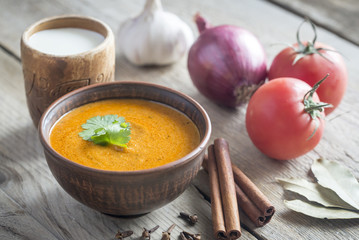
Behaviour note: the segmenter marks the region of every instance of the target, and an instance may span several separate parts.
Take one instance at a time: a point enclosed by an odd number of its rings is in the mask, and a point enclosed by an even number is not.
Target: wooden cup
[[[47,18],[39,21],[30,26],[23,34],[21,40],[21,57],[28,108],[32,119],[35,126],[37,126],[42,114],[49,105],[55,100],[65,94],[75,89],[92,84],[113,81],[115,68],[115,49],[114,36],[112,31],[105,23],[90,17],[69,15]],[[94,48],[88,51],[77,54],[65,55],[56,55],[41,52],[32,48],[29,44],[29,38],[35,33],[46,29],[65,28],[67,27],[87,29],[98,33],[104,36],[104,41]]]

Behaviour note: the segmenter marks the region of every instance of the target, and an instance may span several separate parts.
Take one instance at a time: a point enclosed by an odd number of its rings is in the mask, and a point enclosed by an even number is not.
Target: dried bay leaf
[[[337,208],[330,208],[321,206],[316,204],[310,203],[305,202],[300,200],[292,200],[290,201],[284,200],[284,203],[286,206],[294,211],[299,212],[312,217],[323,219],[354,219],[359,218],[359,212],[353,211]]]
[[[320,185],[324,187],[332,190],[344,201],[359,211],[359,184],[355,177],[351,174],[348,168],[333,161],[329,161],[321,159],[317,159],[313,164],[311,169],[317,180]]]
[[[284,189],[300,194],[306,198],[310,201],[318,203],[326,207],[335,207],[356,210],[340,198],[339,198],[337,194],[331,190],[323,187],[319,184],[310,182],[303,179],[296,179],[292,178],[286,179],[278,178],[276,179],[280,182]]]
[[[317,183],[309,182],[303,179],[292,179],[294,178],[284,179],[279,178],[277,179],[285,189],[300,194],[310,201],[310,202],[299,200],[284,200],[284,204],[289,208],[297,212],[299,212],[312,217],[324,219],[350,219],[359,218],[359,184],[357,180],[350,172],[348,168],[336,162],[319,159],[312,164],[312,171],[318,182]]]

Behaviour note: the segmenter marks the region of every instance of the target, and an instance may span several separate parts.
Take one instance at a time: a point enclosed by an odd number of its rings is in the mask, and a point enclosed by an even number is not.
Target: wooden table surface
[[[325,220],[312,218],[289,210],[284,206],[283,201],[288,195],[275,180],[276,177],[300,177],[310,179],[309,169],[313,161],[319,157],[337,161],[349,167],[359,180],[359,84],[359,53],[358,42],[354,36],[358,31],[358,19],[359,3],[355,1],[329,1],[325,4],[311,6],[311,1],[293,1],[291,6],[284,8],[280,6],[289,1],[229,0],[194,0],[176,1],[164,0],[163,5],[165,9],[178,15],[189,25],[198,37],[197,30],[192,20],[194,15],[198,11],[214,25],[231,24],[244,27],[251,31],[258,37],[265,47],[269,64],[273,58],[284,46],[275,43],[291,43],[295,41],[296,30],[302,19],[302,15],[308,14],[313,17],[320,27],[318,41],[326,42],[340,51],[345,57],[349,74],[349,85],[344,99],[337,110],[328,116],[324,135],[320,143],[314,150],[299,158],[283,162],[270,159],[258,151],[248,137],[244,122],[246,106],[242,106],[235,110],[226,109],[213,103],[201,95],[191,82],[187,69],[185,58],[173,65],[164,67],[142,68],[132,66],[118,53],[116,60],[116,81],[135,80],[152,82],[174,88],[193,97],[206,109],[212,121],[213,127],[212,141],[218,137],[224,137],[229,141],[232,159],[253,181],[265,193],[278,210],[271,222],[262,228],[255,228],[245,216],[241,216],[243,231],[241,239],[359,239],[359,220]],[[139,239],[143,227],[150,228],[158,224],[161,228],[152,235],[152,239],[160,239],[161,233],[173,223],[178,224],[173,232],[174,240],[184,230],[202,234],[202,239],[213,239],[210,204],[205,197],[208,193],[208,175],[201,170],[191,186],[177,199],[163,208],[142,216],[125,218],[106,215],[95,211],[72,199],[58,184],[48,169],[36,130],[31,121],[26,104],[20,56],[20,36],[27,26],[44,17],[63,14],[79,14],[95,17],[109,24],[115,33],[119,26],[126,18],[139,14],[144,4],[144,0],[105,0],[101,1],[39,0],[0,0],[0,7],[0,239],[113,239],[118,230],[132,229],[135,233],[131,239]],[[180,211],[199,214],[199,223],[191,227],[177,217]],[[335,9],[335,18],[327,17]],[[351,15],[346,13],[345,9],[355,13]],[[340,21],[349,17],[350,21]],[[339,35],[335,29],[340,29]]]

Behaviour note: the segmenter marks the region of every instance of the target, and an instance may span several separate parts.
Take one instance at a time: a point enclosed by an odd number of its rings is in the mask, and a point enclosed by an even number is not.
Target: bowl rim
[[[40,119],[38,126],[38,134],[42,145],[44,149],[56,157],[56,158],[70,166],[94,173],[110,175],[117,175],[132,176],[148,174],[162,172],[177,166],[179,165],[183,165],[199,156],[206,148],[206,146],[211,136],[212,128],[211,121],[205,109],[195,100],[191,97],[181,92],[165,86],[154,83],[139,81],[115,81],[113,82],[107,82],[90,85],[74,90],[64,95],[56,100],[45,110]],[[89,89],[101,87],[109,85],[120,85],[122,84],[129,84],[144,85],[157,88],[174,93],[192,103],[199,111],[205,121],[206,130],[202,139],[195,149],[181,158],[166,164],[156,167],[148,169],[126,171],[116,170],[107,170],[90,167],[77,163],[59,154],[50,145],[49,141],[45,140],[43,128],[44,121],[52,109],[68,98],[79,93],[88,91]]]

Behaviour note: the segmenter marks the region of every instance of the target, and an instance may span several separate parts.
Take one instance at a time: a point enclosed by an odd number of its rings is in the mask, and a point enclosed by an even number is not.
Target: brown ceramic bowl
[[[80,202],[92,208],[104,213],[116,215],[135,215],[149,212],[161,207],[177,198],[188,186],[199,171],[206,146],[210,138],[211,130],[210,120],[204,109],[195,101],[184,94],[166,87],[144,82],[111,82],[84,87],[69,93],[54,102],[44,113],[39,124],[39,130],[40,138],[48,165],[53,175],[66,192]],[[49,137],[52,127],[60,117],[73,109],[90,102],[114,98],[138,98],[150,100],[166,104],[186,114],[196,125],[200,133],[200,143],[194,150],[184,157],[166,165],[150,169],[134,171],[107,171],[83,166],[61,156],[49,145]]]

